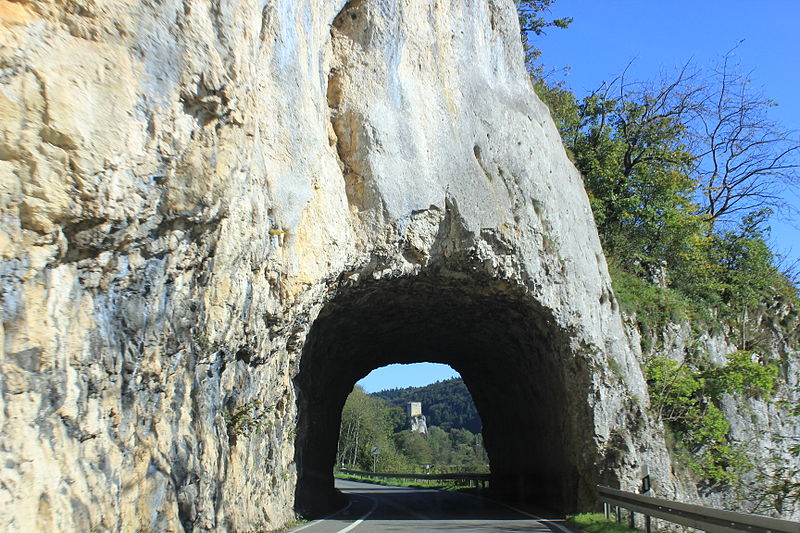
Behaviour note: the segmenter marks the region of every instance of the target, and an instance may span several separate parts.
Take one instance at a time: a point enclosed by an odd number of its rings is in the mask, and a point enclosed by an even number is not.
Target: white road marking
[[[348,503],[345,507],[334,512],[324,517],[309,523],[303,526],[290,530],[290,533],[294,533],[305,529],[313,526],[338,514],[346,511],[352,506],[352,501],[348,501]]]
[[[374,512],[378,505],[378,501],[368,496],[363,496],[365,497],[373,502],[373,504],[369,511],[356,521],[349,526],[338,531],[337,533],[347,533],[355,528],[359,525]]]
[[[462,496],[469,497],[474,499],[490,501],[496,504],[504,506],[516,512],[540,522],[547,527],[545,523],[551,524],[563,533],[576,533],[576,532],[564,526],[563,526],[552,520],[544,519],[523,510],[519,509],[504,502],[485,497],[467,493],[462,493]]]
[[[497,502],[513,510],[516,512],[529,517],[540,522],[545,525],[550,524],[558,529],[563,533],[574,533],[573,531],[561,525],[554,521],[541,518],[537,516],[502,502]]]
[[[560,524],[555,520],[545,519],[503,502],[467,493],[462,493],[461,496],[465,496],[474,499],[488,501],[504,506],[522,515],[530,518],[538,522],[545,527],[553,526],[562,533],[576,533],[575,531]],[[348,533],[357,527],[373,513],[378,505],[378,501],[370,496],[360,495],[372,501],[373,504],[369,511],[357,520],[348,526],[335,533]],[[388,502],[383,502],[386,504],[397,509],[405,511],[419,519],[426,519],[428,518],[403,506]],[[329,518],[345,510],[350,507],[351,501],[347,507],[325,518]],[[448,492],[435,489],[420,489],[433,492]],[[300,529],[313,525],[324,519],[321,519]],[[384,487],[381,487],[390,489],[402,487]]]

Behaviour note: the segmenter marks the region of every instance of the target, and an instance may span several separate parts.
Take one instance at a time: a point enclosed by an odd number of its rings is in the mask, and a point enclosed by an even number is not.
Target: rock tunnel
[[[582,361],[570,348],[570,336],[555,325],[555,321],[517,285],[473,275],[437,272],[404,278],[383,279],[342,289],[324,306],[308,333],[295,383],[298,394],[298,424],[295,448],[297,469],[296,510],[304,515],[318,515],[335,507],[339,497],[332,482],[342,408],[355,383],[374,369],[392,363],[434,362],[447,364],[460,373],[483,420],[483,440],[490,459],[492,496],[509,501],[522,501],[557,512],[569,512],[593,500],[591,408],[586,403],[586,370]]]

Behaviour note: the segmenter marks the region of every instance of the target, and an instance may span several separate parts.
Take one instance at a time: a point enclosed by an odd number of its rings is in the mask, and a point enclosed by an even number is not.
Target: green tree
[[[779,374],[778,368],[773,364],[763,362],[754,352],[740,350],[728,356],[728,363],[721,368],[713,369],[708,372],[709,389],[716,398],[724,393],[735,394],[744,394],[750,397],[758,397],[769,399]]]
[[[685,420],[696,404],[696,393],[703,388],[703,383],[698,380],[694,372],[684,363],[680,364],[673,360],[662,357],[655,357],[647,364],[645,372],[650,388],[650,396],[657,417],[666,422],[681,422]]]
[[[674,431],[685,451],[683,457],[692,471],[700,477],[714,483],[730,483],[738,480],[739,470],[746,468],[741,451],[729,443],[727,437],[730,427],[719,408],[705,395],[705,380],[697,370],[684,363],[680,364],[669,359],[660,357],[652,359],[645,369],[655,412]]]
[[[388,407],[383,401],[364,392],[363,388],[356,386],[348,397],[343,409],[337,457],[337,464],[359,469],[373,469],[373,457],[370,450],[377,445],[381,451],[378,458],[383,466],[391,459],[397,460],[392,436],[392,424]]]
[[[427,440],[422,434],[408,430],[403,430],[395,435],[395,441],[398,449],[406,457],[410,464],[417,466],[425,464],[431,464],[433,459],[433,454]]]
[[[408,428],[409,424],[408,416],[403,408],[395,405],[390,405],[388,401],[384,400],[388,406],[387,415],[392,428],[392,433],[397,433]]]
[[[543,14],[548,12],[555,0],[515,0],[520,25],[521,35],[525,56],[526,65],[531,72],[541,73],[541,66],[536,63],[541,54],[541,50],[534,44],[534,37],[543,35],[548,28],[567,28],[573,19],[567,18],[550,19]]]
[[[624,75],[603,86],[570,107],[560,91],[551,91],[550,96],[559,96],[559,121],[566,145],[583,177],[606,252],[616,257],[628,270],[641,265],[645,276],[653,266],[666,262],[668,267],[680,257],[690,252],[702,222],[696,215],[697,208],[693,201],[697,184],[690,176],[693,158],[686,145],[684,117],[690,108],[691,95],[680,89],[683,80],[692,76],[683,69],[674,83],[658,85],[626,84]]]
[[[452,445],[448,433],[437,426],[428,426],[427,440],[432,454],[431,460],[433,464],[440,465],[446,465],[452,463]]]
[[[562,86],[537,80],[534,87],[551,110],[571,158],[583,176],[605,252],[625,272],[676,290],[701,305],[723,311],[720,316],[736,316],[746,343],[754,339],[746,332],[751,312],[776,298],[797,302],[797,286],[778,267],[778,261],[767,245],[769,206],[778,203],[776,195],[758,184],[781,173],[781,183],[792,182],[794,149],[786,134],[761,135],[762,143],[741,141],[736,150],[732,138],[737,128],[725,121],[716,131],[706,131],[714,120],[720,122],[721,102],[715,107],[708,102],[728,98],[726,121],[738,116],[743,129],[767,128],[765,121],[751,118],[765,112],[766,102],[755,98],[731,97],[731,87],[738,78],[723,76],[720,89],[697,71],[685,66],[673,76],[654,83],[633,83],[622,75],[579,100]],[[752,190],[745,181],[725,179],[709,184],[721,172],[743,172],[746,167]],[[725,150],[729,161],[738,160],[731,167],[719,164]],[[708,196],[711,188],[719,195],[713,199]],[[714,223],[727,217],[725,225]],[[744,206],[759,208],[744,212]]]

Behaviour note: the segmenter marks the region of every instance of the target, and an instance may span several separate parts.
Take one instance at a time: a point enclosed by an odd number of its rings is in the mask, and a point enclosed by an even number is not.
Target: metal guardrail
[[[458,473],[436,474],[395,473],[381,472],[371,472],[346,469],[337,470],[342,473],[374,478],[389,478],[419,480],[439,480],[443,481],[448,480],[465,482],[483,488],[490,478],[490,474],[486,473]]]
[[[651,497],[602,486],[597,486],[600,498],[604,503],[605,511],[607,518],[610,510],[609,506],[616,506],[617,521],[621,520],[620,508],[629,510],[631,524],[635,512],[645,515],[645,529],[650,532],[650,517],[662,519],[673,523],[698,529],[711,533],[800,533],[800,523],[763,516],[726,511]]]

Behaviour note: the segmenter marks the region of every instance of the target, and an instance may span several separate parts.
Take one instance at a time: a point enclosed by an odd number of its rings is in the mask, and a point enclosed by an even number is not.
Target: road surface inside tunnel
[[[540,518],[527,512],[481,497],[468,494],[428,489],[384,486],[336,479],[336,487],[347,496],[348,500],[346,507],[327,517],[289,531],[295,532],[314,533],[346,533],[352,531],[367,533],[400,532],[406,531],[421,532],[506,533],[516,532],[574,533],[569,529],[553,520]]]

